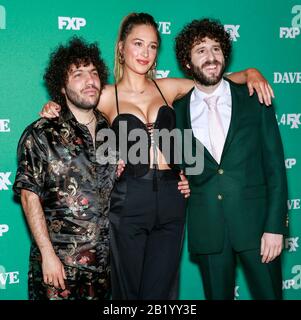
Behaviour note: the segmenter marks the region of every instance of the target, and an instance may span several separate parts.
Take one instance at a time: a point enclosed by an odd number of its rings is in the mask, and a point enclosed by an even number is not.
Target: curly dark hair
[[[205,19],[197,20],[193,20],[191,23],[187,24],[177,36],[175,40],[176,40],[176,56],[179,63],[183,70],[189,75],[191,75],[191,69],[187,68],[187,64],[191,64],[191,51],[193,47],[201,42],[206,37],[213,40],[217,41],[221,46],[222,51],[225,59],[225,64],[228,64],[231,52],[232,46],[229,33],[225,30],[223,26],[218,20],[209,19]]]
[[[63,106],[66,106],[66,100],[64,95],[62,94],[61,89],[65,87],[69,69],[73,63],[77,68],[81,65],[86,66],[90,64],[93,64],[97,70],[100,78],[101,91],[107,82],[108,74],[108,69],[101,57],[101,52],[96,43],[87,44],[82,38],[74,36],[68,41],[66,45],[59,45],[54,52],[51,53],[49,63],[44,75],[44,81],[50,97],[53,101]]]

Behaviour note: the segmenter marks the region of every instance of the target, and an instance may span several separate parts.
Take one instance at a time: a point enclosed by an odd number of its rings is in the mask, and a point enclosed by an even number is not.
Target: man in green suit
[[[282,143],[273,107],[262,107],[256,97],[249,95],[247,86],[236,84],[222,77],[230,57],[231,43],[229,35],[219,22],[207,19],[196,20],[184,27],[176,39],[176,55],[181,66],[195,80],[195,87],[187,94],[175,103],[177,126],[180,130],[191,129],[193,133],[193,144],[195,149],[200,144],[204,146],[204,169],[201,174],[189,176],[191,194],[188,204],[188,239],[189,251],[196,255],[202,274],[206,299],[234,299],[236,260],[239,256],[253,299],[282,299],[282,283],[280,255],[283,244],[283,234],[287,234],[287,186]]]

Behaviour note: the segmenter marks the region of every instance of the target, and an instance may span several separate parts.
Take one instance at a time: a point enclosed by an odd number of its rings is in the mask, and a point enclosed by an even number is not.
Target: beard
[[[200,84],[205,86],[209,86],[216,85],[221,80],[224,73],[225,67],[225,62],[221,63],[216,60],[215,60],[211,62],[208,61],[204,63],[201,67],[195,66],[192,62],[190,63],[191,67],[191,73],[194,80]],[[207,76],[202,70],[204,68],[208,66],[213,65],[212,64],[221,66],[221,69],[218,75]]]
[[[66,87],[65,90],[65,92],[66,96],[71,103],[75,106],[80,109],[87,110],[95,109],[98,104],[100,96],[100,92],[98,88],[94,86],[91,87],[98,91],[97,92],[96,96],[92,99],[87,99],[83,97],[79,96],[81,95],[71,89]],[[86,88],[82,89],[84,90],[88,89]]]

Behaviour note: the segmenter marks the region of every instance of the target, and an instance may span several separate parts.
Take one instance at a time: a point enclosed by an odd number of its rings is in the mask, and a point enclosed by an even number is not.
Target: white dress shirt
[[[193,132],[194,136],[201,142],[208,151],[212,154],[211,145],[209,136],[208,121],[208,107],[203,99],[210,96],[215,95],[219,96],[217,107],[220,114],[224,131],[226,138],[229,128],[231,119],[232,103],[230,87],[229,83],[223,79],[219,85],[213,93],[207,94],[195,87],[191,95],[190,103],[190,107],[191,125]]]

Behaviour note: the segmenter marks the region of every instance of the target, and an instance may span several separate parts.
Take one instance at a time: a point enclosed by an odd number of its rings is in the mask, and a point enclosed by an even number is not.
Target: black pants
[[[178,270],[183,239],[185,216],[185,199],[178,189],[178,176],[170,170],[158,170],[157,191],[153,189],[153,173],[151,169],[147,175],[139,178],[126,175],[116,184],[111,197],[110,224],[111,265],[112,279],[112,299],[176,299]]]

